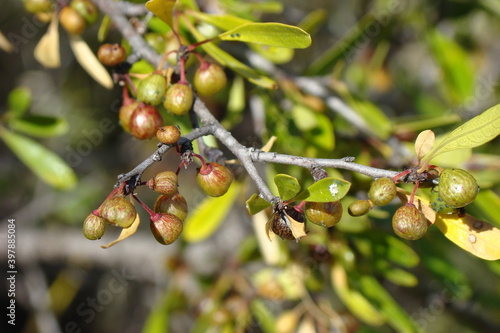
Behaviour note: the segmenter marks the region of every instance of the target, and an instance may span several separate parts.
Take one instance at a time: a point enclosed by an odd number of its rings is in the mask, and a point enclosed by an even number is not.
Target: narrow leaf
[[[114,245],[131,236],[136,232],[140,223],[140,218],[139,214],[136,214],[136,217],[133,223],[127,228],[123,228],[118,238],[115,240],[111,242],[106,245],[101,245],[101,249],[102,248],[106,249]]]
[[[282,200],[287,201],[291,199],[296,196],[299,192],[301,188],[300,184],[296,178],[289,175],[283,174],[278,174],[274,177],[274,181],[278,189],[279,195]]]
[[[463,249],[480,258],[487,260],[496,260],[500,259],[500,244],[498,240],[500,239],[500,230],[489,223],[478,219],[472,216],[467,214],[463,217],[459,217],[455,214],[436,214],[435,224],[442,233],[450,240]]]
[[[34,56],[36,60],[44,66],[48,68],[56,68],[60,66],[59,40],[58,23],[58,18],[54,17],[51,22],[46,33],[44,35],[40,40],[35,48],[34,52]]]
[[[425,130],[420,133],[417,137],[415,143],[415,150],[418,162],[419,160],[420,162],[422,158],[433,148],[435,140],[435,136],[433,131],[431,130]]]
[[[247,23],[236,28],[226,32],[218,36],[221,40],[247,42],[277,47],[296,48],[308,48],[311,44],[311,38],[309,34],[300,28],[293,26],[280,23]]]
[[[70,45],[77,60],[80,64],[87,72],[93,78],[100,84],[104,87],[108,89],[113,89],[113,81],[111,77],[107,71],[97,58],[84,40],[80,36],[76,35],[70,35],[69,38]]]
[[[216,198],[212,197],[207,197],[197,206],[195,211],[189,216],[185,223],[182,235],[187,242],[200,242],[211,236],[223,222],[225,217],[231,208],[238,195],[241,184],[234,182],[224,196]]]
[[[60,157],[37,142],[29,138],[15,133],[3,128],[0,131],[0,136],[6,144],[18,158],[40,178],[47,183],[52,186],[59,189],[71,189],[76,185],[77,177],[73,171]]]
[[[313,184],[306,190],[300,193],[294,200],[299,201],[326,202],[338,201],[344,197],[347,193],[350,188],[351,183],[342,179],[338,179],[333,177],[328,177],[318,181]]]
[[[500,104],[497,104],[479,115],[471,119],[451,132],[448,136],[427,155],[421,167],[424,167],[428,164],[431,159],[440,154],[454,150],[477,147],[491,140],[492,140],[500,134]]]
[[[8,106],[9,112],[8,110],[9,116],[19,117],[23,115],[29,108],[32,102],[31,92],[28,88],[24,87],[17,87],[10,92],[8,96]]]
[[[250,306],[251,311],[253,316],[257,319],[261,328],[264,333],[277,333],[274,315],[266,305],[261,299],[256,298],[251,301]]]
[[[173,13],[173,9],[176,3],[176,0],[150,0],[145,4],[146,8],[159,18],[166,23],[172,28]]]
[[[237,27],[248,23],[252,23],[252,21],[235,16],[227,14],[219,14],[217,15],[204,13],[196,11],[190,11],[188,14],[200,20],[213,25],[225,31],[237,28]]]
[[[14,118],[10,119],[8,123],[11,128],[19,132],[33,136],[44,138],[52,137],[61,135],[67,132],[69,127],[66,119],[53,117],[37,115],[32,115],[28,117],[18,118]]]

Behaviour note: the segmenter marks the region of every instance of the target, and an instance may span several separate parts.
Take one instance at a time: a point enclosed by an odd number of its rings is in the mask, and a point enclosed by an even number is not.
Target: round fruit
[[[436,186],[431,190],[430,205],[433,210],[438,213],[445,214],[451,214],[456,213],[459,209],[451,207],[444,202],[441,197],[439,193],[439,186]]]
[[[131,104],[126,105],[122,105],[122,106],[119,111],[119,120],[120,124],[122,127],[126,132],[130,132],[130,121],[132,116],[136,110],[139,106],[139,102],[136,101]]]
[[[348,213],[352,216],[356,217],[360,216],[365,215],[373,208],[373,203],[369,200],[358,200],[351,203],[348,208]]]
[[[224,166],[213,162],[209,162],[197,169],[197,176],[196,178],[199,185],[208,195],[213,197],[217,197],[221,196],[227,192],[232,182],[233,178],[232,173]]]
[[[188,206],[186,200],[181,194],[177,193],[171,196],[160,195],[157,200],[154,206],[154,211],[158,213],[168,213],[172,214],[176,216],[183,221],[186,219],[188,212]]]
[[[148,45],[151,47],[160,54],[164,53],[164,52],[166,45],[166,41],[165,36],[159,33],[151,32],[144,34],[144,38]]]
[[[133,113],[130,118],[129,124],[129,130],[132,135],[136,138],[140,140],[149,139],[155,136],[158,129],[160,127],[163,125],[163,119],[160,113],[154,106],[141,103],[140,102],[138,107]]]
[[[156,136],[158,140],[159,141],[165,144],[172,145],[177,143],[180,138],[180,132],[179,128],[175,126],[170,125],[168,126],[164,126],[158,129]]]
[[[439,180],[439,194],[442,200],[448,205],[453,208],[458,208],[466,206],[474,201],[479,191],[479,187],[474,177],[466,171],[461,169],[444,169],[441,174]]]
[[[107,66],[115,66],[123,62],[126,58],[126,51],[124,47],[117,43],[113,44],[107,43],[100,46],[97,53],[98,58],[101,63]]]
[[[426,234],[428,226],[427,221],[425,217],[421,211],[416,208],[413,204],[407,204],[407,205],[400,207],[395,213],[392,220],[392,224],[394,232],[400,237],[406,239],[410,240],[414,240],[418,239],[422,237]]]
[[[391,179],[386,177],[382,177],[375,180],[371,185],[369,192],[369,196],[372,201],[374,205],[381,206],[387,205],[389,203],[396,197],[396,191],[397,193],[395,182]]]
[[[70,4],[70,6],[74,9],[83,17],[87,24],[92,24],[96,22],[99,16],[99,12],[95,4],[92,2],[88,0],[72,0]]]
[[[67,31],[71,34],[76,35],[80,35],[84,31],[86,27],[86,23],[84,18],[74,9],[72,7],[66,6],[61,9],[59,19],[61,24],[64,28]]]
[[[193,103],[193,93],[191,88],[188,84],[184,83],[176,83],[169,87],[165,95],[164,106],[168,111],[176,115],[180,116],[188,113]]]
[[[313,223],[325,227],[331,227],[338,223],[342,216],[343,210],[342,205],[340,201],[330,202],[325,203],[319,202],[307,202],[305,206],[305,216]]]
[[[200,95],[206,96],[210,96],[215,94],[221,90],[226,86],[227,82],[227,78],[225,73],[223,69],[217,65],[209,62],[204,62],[200,66],[195,73],[193,83],[196,90]]]
[[[137,99],[142,102],[155,106],[160,104],[165,94],[166,88],[166,80],[164,76],[160,74],[154,73],[148,76],[139,82],[137,89]]]
[[[24,8],[29,12],[35,14],[46,12],[50,12],[52,8],[53,1],[51,0],[23,0]]]
[[[175,37],[171,30],[166,36],[166,43],[164,51],[165,54],[168,54],[167,61],[170,65],[175,66],[177,65],[178,52],[180,48],[179,42],[176,36]],[[188,58],[185,63],[185,68],[189,67],[195,60],[195,56],[189,54]],[[180,40],[183,45],[188,45],[190,44],[184,36],[180,36]]]
[[[160,243],[164,245],[168,245],[172,243],[179,237],[182,232],[183,228],[183,224],[181,220],[176,216],[168,213],[163,213],[159,219],[155,220],[151,219],[150,226],[152,232],[156,240]]]
[[[90,240],[95,240],[99,239],[104,235],[105,229],[105,219],[101,217],[95,215],[91,213],[86,218],[83,223],[83,233],[86,238]]]
[[[171,171],[165,171],[156,175],[155,177],[150,179],[146,184],[149,188],[158,193],[169,196],[172,196],[177,193],[178,189],[178,178],[177,174]]]
[[[123,228],[128,228],[134,221],[136,217],[136,210],[132,203],[125,198],[125,197],[121,195],[116,196],[112,197],[105,200],[100,209],[101,216],[109,223]]]

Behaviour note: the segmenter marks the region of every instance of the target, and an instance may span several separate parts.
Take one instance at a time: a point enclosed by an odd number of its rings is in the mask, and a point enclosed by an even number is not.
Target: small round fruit
[[[162,100],[165,95],[166,87],[166,80],[164,76],[157,73],[153,73],[148,76],[139,82],[137,89],[137,99],[142,102],[155,106],[161,103]]]
[[[175,66],[177,65],[178,52],[180,48],[179,42],[177,38],[172,31],[169,31],[166,36],[166,43],[164,51],[160,52],[161,53],[168,54],[167,61],[170,65]],[[188,68],[195,60],[197,58],[190,53],[185,63],[185,68]],[[189,45],[190,43],[185,37],[181,35],[180,38],[182,45]]]
[[[144,34],[144,38],[148,45],[151,47],[160,54],[163,54],[166,46],[166,41],[165,36],[159,33],[151,32]]]
[[[87,0],[72,0],[70,4],[70,6],[74,9],[83,17],[87,24],[92,24],[96,22],[99,16],[99,12],[96,5],[91,1]]]
[[[168,111],[176,115],[180,116],[188,113],[193,103],[193,93],[191,87],[186,83],[176,83],[169,87],[165,95],[164,106]]]
[[[338,223],[342,216],[343,210],[342,205],[340,201],[330,202],[325,203],[319,202],[307,202],[305,206],[305,216],[313,223],[325,227],[331,227]]]
[[[457,208],[464,207],[474,201],[479,191],[479,187],[474,177],[466,171],[461,169],[444,169],[439,178],[439,194],[442,200],[448,205],[453,208]]]
[[[397,209],[392,219],[392,224],[394,232],[400,237],[405,239],[412,240],[416,240],[422,237],[426,234],[428,226],[426,218],[423,214],[418,208],[411,204],[408,204]]]
[[[123,62],[126,58],[126,51],[124,47],[119,44],[115,43],[115,44],[106,43],[101,45],[98,50],[97,55],[98,58],[101,63],[107,66],[115,66]]]
[[[207,62],[203,62],[197,70],[194,75],[193,83],[196,90],[200,95],[207,96],[211,96],[217,93],[225,87],[227,83],[227,78],[225,73],[223,69],[217,65],[212,63]]]
[[[69,6],[67,6],[62,8],[59,15],[59,19],[61,24],[64,28],[67,31],[71,34],[75,35],[79,35],[86,29],[86,24],[85,20],[76,10]]]
[[[389,203],[396,197],[396,185],[393,180],[387,177],[383,177],[381,178],[376,178],[371,185],[369,192],[369,196],[374,205],[381,206],[387,205]]]
[[[162,143],[169,145],[172,145],[177,143],[180,138],[180,131],[178,127],[170,125],[166,126],[164,126],[158,129],[157,133],[156,134],[157,139]]]
[[[439,194],[439,186],[435,186],[431,191],[430,201],[430,205],[433,210],[438,213],[445,214],[451,214],[456,213],[459,209],[451,207],[445,203],[442,199]]]
[[[359,200],[352,202],[348,207],[348,212],[351,216],[356,217],[360,216],[365,215],[373,208],[373,203],[369,200]]]
[[[125,131],[130,133],[130,121],[132,116],[136,110],[139,106],[139,102],[135,101],[132,104],[124,105],[120,108],[119,113],[119,120],[120,124]]]
[[[164,171],[159,173],[149,180],[146,184],[148,187],[157,193],[169,196],[172,196],[177,193],[178,189],[178,178],[177,174],[171,171]]]
[[[197,169],[197,174],[196,178],[199,185],[208,195],[213,197],[217,197],[221,196],[227,192],[233,180],[233,176],[231,172],[224,166],[213,162],[209,162]]]
[[[179,237],[182,232],[183,228],[183,224],[181,220],[176,216],[168,213],[163,213],[156,221],[152,216],[150,224],[150,228],[156,240],[160,243],[164,245],[168,245],[174,242]]]
[[[105,229],[105,219],[101,217],[95,215],[91,212],[86,218],[83,223],[83,233],[86,238],[90,240],[95,240],[99,239],[104,235]]]
[[[129,130],[132,135],[139,140],[143,140],[152,138],[156,136],[156,133],[159,127],[163,126],[163,119],[160,113],[154,106],[141,103],[140,102],[138,107],[130,117],[129,126]]]
[[[154,211],[158,213],[168,213],[172,214],[176,216],[183,221],[186,219],[188,212],[188,206],[186,200],[179,192],[171,196],[160,195],[155,203],[154,207]]]
[[[112,197],[105,200],[100,209],[101,216],[109,223],[123,228],[128,228],[134,221],[136,217],[136,210],[132,203],[123,196],[121,194],[116,196]]]
[[[52,8],[53,1],[51,0],[23,0],[24,8],[29,12],[35,14],[47,12],[50,12]]]

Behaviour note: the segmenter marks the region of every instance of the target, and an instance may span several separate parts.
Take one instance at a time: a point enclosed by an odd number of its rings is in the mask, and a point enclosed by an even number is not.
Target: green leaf
[[[57,136],[67,133],[69,127],[66,119],[47,116],[37,115],[31,115],[26,117],[20,118],[14,118],[10,119],[8,123],[10,128],[22,133],[42,138],[45,138]]]
[[[60,157],[37,142],[24,136],[17,134],[6,129],[0,129],[0,136],[16,156],[40,178],[47,183],[52,186],[59,189],[71,189],[77,184],[77,177],[73,171]]]
[[[400,265],[404,267],[411,268],[417,266],[420,260],[418,254],[409,246],[406,243],[395,237],[390,235],[385,235],[385,242],[387,246],[387,250],[384,254],[386,259],[396,264]]]
[[[442,141],[429,152],[422,163],[422,167],[425,167],[431,159],[440,154],[459,149],[474,148],[492,140],[500,134],[500,104],[497,104],[479,115],[471,119],[454,130]]]
[[[257,194],[253,194],[247,201],[246,203],[247,209],[251,215],[253,215],[271,206],[271,203],[263,199]]]
[[[265,58],[276,64],[283,64],[288,62],[292,60],[295,53],[293,49],[289,48],[277,47],[259,44],[249,43],[249,47],[256,52]]]
[[[23,115],[29,108],[32,102],[32,98],[31,93],[29,89],[25,87],[17,87],[10,92],[8,96],[8,110],[9,116],[15,117],[19,117]]]
[[[318,181],[313,184],[307,189],[299,194],[294,200],[299,201],[326,202],[338,201],[344,197],[350,189],[351,183],[342,179],[338,179],[333,177],[328,177]]]
[[[414,275],[403,269],[397,268],[390,266],[388,262],[382,259],[377,261],[376,267],[377,271],[382,275],[389,281],[397,285],[405,287],[415,287],[418,283],[418,278]]]
[[[173,14],[172,16],[173,9],[176,3],[176,0],[150,0],[145,4],[146,8],[166,23],[171,27],[172,26]]]
[[[293,26],[280,23],[246,23],[236,28],[226,32],[218,36],[219,39],[229,41],[234,41],[247,42],[277,47],[294,48],[308,48],[311,44],[311,38],[309,34],[300,28]]]
[[[333,151],[335,144],[335,140],[333,123],[326,115],[319,113],[314,113],[315,119],[316,117],[317,126],[309,131],[304,132],[304,137],[316,146],[324,150],[329,151]]]
[[[229,30],[234,29],[244,24],[251,23],[253,22],[233,15],[225,14],[215,15],[194,11],[190,11],[189,14],[194,17],[205,22],[213,25],[225,31]]]
[[[296,196],[299,192],[301,188],[300,184],[296,178],[286,174],[278,174],[274,177],[274,181],[277,187],[280,197],[283,201],[287,201],[291,199]]]
[[[218,228],[231,208],[238,195],[241,185],[234,181],[227,193],[223,196],[215,198],[216,197],[207,197],[198,205],[193,213],[189,215],[184,225],[183,233],[182,233],[184,240],[191,243],[200,242],[211,236]]]
[[[262,300],[256,298],[251,301],[250,306],[251,311],[253,316],[257,319],[260,326],[263,332],[268,333],[277,333],[274,316],[270,310]]]

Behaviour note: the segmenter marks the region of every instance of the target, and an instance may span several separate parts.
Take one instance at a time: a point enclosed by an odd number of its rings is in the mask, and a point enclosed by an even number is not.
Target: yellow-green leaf
[[[274,181],[278,189],[279,194],[280,198],[284,201],[290,200],[298,194],[301,188],[301,187],[298,181],[295,177],[285,174],[278,174],[274,177]]]
[[[59,40],[58,23],[59,20],[57,18],[53,18],[46,33],[44,35],[40,40],[35,48],[34,52],[34,56],[36,60],[44,66],[48,68],[56,68],[60,66]]]
[[[9,117],[19,117],[23,115],[27,111],[31,105],[32,101],[31,91],[26,87],[17,87],[12,90],[9,94],[7,98],[8,108],[8,113]]]
[[[235,16],[227,14],[220,14],[216,15],[204,13],[196,11],[190,11],[189,14],[194,17],[205,22],[213,25],[225,31],[230,30],[247,23],[251,23],[252,21]]]
[[[13,118],[8,121],[9,127],[17,132],[21,132],[28,135],[37,137],[44,138],[52,137],[61,135],[67,132],[69,127],[67,121],[63,118],[59,118],[47,116],[37,115],[32,115],[19,118]]]
[[[497,137],[500,133],[500,104],[497,104],[479,115],[471,119],[454,130],[439,144],[427,154],[424,161],[422,164],[423,168],[429,161],[436,156],[443,153],[459,149],[472,148],[479,146]]]
[[[320,180],[314,183],[307,189],[302,192],[296,197],[293,199],[298,201],[300,200],[316,202],[327,202],[338,201],[344,197],[347,193],[350,188],[351,183],[342,179],[337,179],[334,177],[328,177]]]
[[[187,242],[200,242],[211,236],[217,229],[223,221],[237,197],[241,184],[234,181],[227,193],[223,196],[215,198],[213,197],[207,197],[198,205],[193,213],[187,218],[182,235]]]
[[[415,144],[415,150],[417,158],[418,162],[419,161],[433,148],[435,140],[435,136],[433,131],[431,130],[426,130],[419,133],[419,134],[416,139]]]
[[[464,217],[460,217],[456,214],[436,214],[436,219],[434,225],[450,240],[463,249],[480,258],[487,260],[496,260],[500,259],[500,230],[489,223],[478,219],[468,214]]]
[[[0,136],[15,155],[41,179],[45,182],[54,187],[60,189],[71,189],[77,184],[77,178],[73,170],[57,155],[53,152],[47,149],[38,142],[24,136],[10,131],[4,128],[0,128]]]
[[[173,13],[173,9],[176,3],[176,0],[150,0],[145,4],[146,8],[159,18],[166,23],[172,28]]]
[[[247,23],[228,31],[218,36],[222,40],[246,42],[268,45],[268,46],[292,48],[308,48],[311,44],[311,38],[309,34],[300,28],[293,26],[280,23]]]
[[[102,246],[100,247],[105,249],[110,247],[135,234],[140,223],[140,218],[139,214],[136,214],[136,217],[133,223],[127,228],[123,228],[118,238],[115,240],[111,242],[106,245],[100,245]]]

